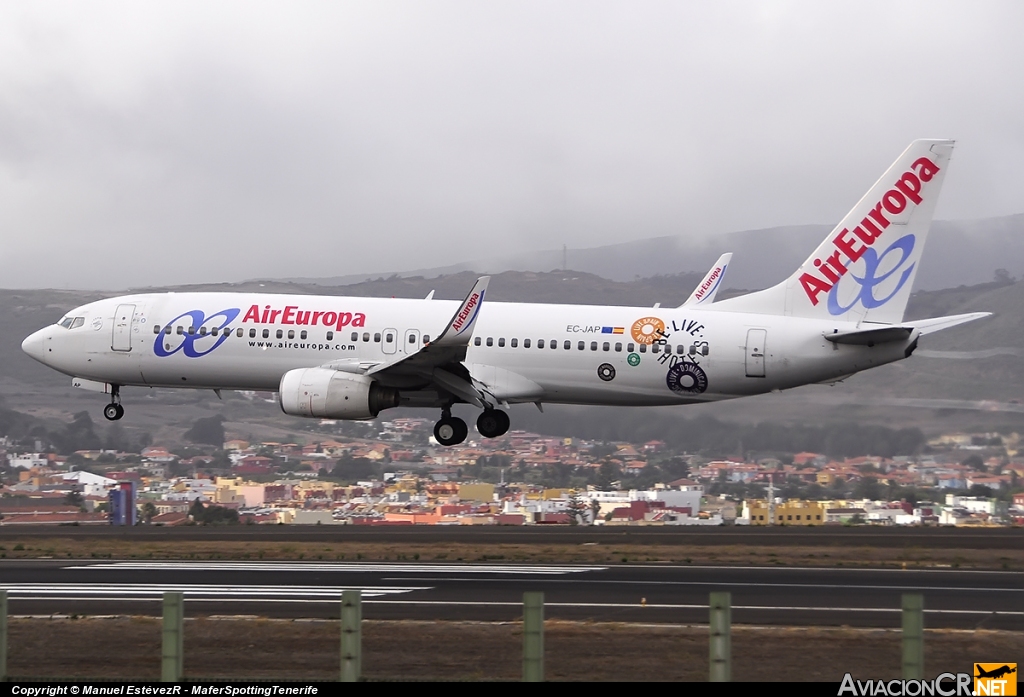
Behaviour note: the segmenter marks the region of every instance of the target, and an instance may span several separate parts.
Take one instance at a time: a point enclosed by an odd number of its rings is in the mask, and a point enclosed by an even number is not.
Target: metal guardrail
[[[731,594],[727,592],[711,592],[709,599],[709,680],[713,682],[731,682]],[[184,680],[184,601],[182,592],[164,592],[163,599],[161,682],[180,682]],[[341,603],[340,682],[354,682],[362,680],[362,615],[361,590],[342,591]],[[544,593],[527,591],[523,596],[523,682],[544,681]],[[924,674],[924,603],[922,594],[903,594],[902,600],[902,679],[922,679]],[[7,662],[8,652],[8,598],[6,590],[0,589],[0,683],[8,680]]]

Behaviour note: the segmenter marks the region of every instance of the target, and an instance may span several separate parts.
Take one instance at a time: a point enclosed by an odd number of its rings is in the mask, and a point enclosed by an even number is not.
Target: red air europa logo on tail
[[[814,258],[813,264],[821,274],[806,272],[801,275],[799,280],[812,305],[818,305],[820,293],[828,293],[849,270],[848,266],[859,260],[890,225],[890,219],[903,213],[910,204],[917,205],[922,202],[921,192],[924,184],[931,181],[940,168],[925,156],[915,161],[909,170],[902,174],[892,188],[888,190],[855,228],[851,231],[845,227],[832,241],[832,252],[824,258]]]

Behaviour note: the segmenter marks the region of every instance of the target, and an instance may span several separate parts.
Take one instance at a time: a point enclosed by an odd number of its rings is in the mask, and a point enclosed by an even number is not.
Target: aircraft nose
[[[46,340],[48,333],[48,329],[42,329],[32,334],[23,341],[22,346],[23,351],[30,356],[38,361],[43,362],[46,351]]]

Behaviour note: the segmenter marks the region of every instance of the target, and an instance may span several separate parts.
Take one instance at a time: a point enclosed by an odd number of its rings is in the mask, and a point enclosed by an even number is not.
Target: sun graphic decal
[[[637,343],[649,345],[661,339],[665,336],[665,324],[661,319],[654,317],[645,317],[635,321],[631,327],[631,334],[633,338]]]

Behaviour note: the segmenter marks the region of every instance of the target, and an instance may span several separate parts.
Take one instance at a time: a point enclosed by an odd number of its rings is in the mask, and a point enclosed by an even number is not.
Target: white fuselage
[[[834,344],[824,335],[855,328],[848,322],[732,312],[701,306],[674,309],[488,302],[482,307],[464,363],[472,376],[488,386],[501,401],[612,405],[669,405],[726,399],[832,380],[906,357],[911,341],[894,341],[873,346]],[[276,391],[286,371],[328,365],[340,370],[387,361],[422,348],[425,336],[436,339],[460,304],[454,301],[228,293],[131,294],[91,303],[70,312],[64,326],[52,325],[25,339],[24,350],[43,363],[70,376],[112,385]],[[405,405],[430,407],[438,402],[437,394],[412,380],[398,385]]]

